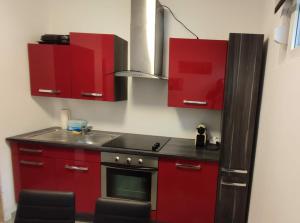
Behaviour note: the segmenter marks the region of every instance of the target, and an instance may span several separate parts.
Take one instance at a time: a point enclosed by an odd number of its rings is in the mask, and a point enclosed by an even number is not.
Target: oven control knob
[[[115,162],[118,162],[120,159],[120,157],[118,156],[115,157]]]
[[[127,159],[127,163],[130,164],[131,164],[132,159],[129,157]]]
[[[143,159],[139,159],[138,162],[140,165],[143,164]]]

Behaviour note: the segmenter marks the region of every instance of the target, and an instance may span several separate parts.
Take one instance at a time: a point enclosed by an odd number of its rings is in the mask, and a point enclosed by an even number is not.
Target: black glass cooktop
[[[103,145],[105,147],[119,148],[137,150],[156,151],[156,152],[160,151],[163,147],[163,146],[171,139],[167,137],[155,136],[144,135],[134,134],[123,134],[115,139]]]

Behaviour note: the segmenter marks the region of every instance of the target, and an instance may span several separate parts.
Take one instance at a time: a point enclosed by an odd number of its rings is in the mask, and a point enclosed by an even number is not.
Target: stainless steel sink
[[[118,137],[120,135],[114,134],[106,133],[98,131],[92,131],[84,135],[80,134],[75,134],[72,132],[64,130],[60,130],[58,129],[53,131],[36,135],[28,136],[27,138],[35,140],[51,142],[55,142],[77,144],[99,145],[102,145]]]

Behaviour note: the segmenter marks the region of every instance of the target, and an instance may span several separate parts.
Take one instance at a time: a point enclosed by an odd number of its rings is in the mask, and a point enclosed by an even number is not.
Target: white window
[[[294,48],[300,47],[300,14],[299,12],[300,8],[300,4],[298,4],[297,7],[297,11],[295,19],[296,19],[296,26],[295,33],[294,44]]]

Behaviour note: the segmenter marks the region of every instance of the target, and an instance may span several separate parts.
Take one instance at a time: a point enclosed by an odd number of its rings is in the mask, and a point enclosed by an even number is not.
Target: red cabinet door
[[[170,38],[169,70],[168,95],[168,106],[173,107],[198,108],[202,108],[219,110],[223,110],[224,83],[227,55],[227,41],[211,40],[183,39],[178,39]]]
[[[76,200],[76,213],[94,213],[94,210],[96,201],[100,196],[100,163],[85,162],[81,161],[63,160],[58,159],[56,168],[57,174],[58,190],[63,191],[70,191],[75,192]]]
[[[34,96],[41,96],[60,97],[67,98],[71,96],[71,92],[70,53],[70,47],[62,45],[35,44],[34,44],[28,44],[30,74],[31,94]]]
[[[55,170],[56,160],[50,157],[45,157],[48,153],[48,151],[44,151],[38,144],[23,144],[11,143],[12,160],[14,181],[15,197],[17,202],[19,197],[19,192],[23,189],[51,190],[56,190],[57,185],[56,182],[56,174]]]
[[[158,198],[157,217],[158,221],[173,223],[181,223],[185,222],[192,223],[214,223],[215,204],[217,187],[218,165],[217,163],[196,162],[191,161],[163,159],[159,161],[158,186]]]
[[[72,98],[83,99],[113,101],[115,100],[114,65],[114,35],[102,34],[71,33],[70,36],[71,51],[72,71]]]
[[[19,170],[19,177],[20,189],[26,189],[49,190],[56,190],[55,164],[55,159],[48,158],[42,157],[38,157],[32,156],[34,157],[25,157],[27,158],[22,157],[18,160]]]
[[[90,162],[96,162],[100,163],[100,152],[97,152],[84,149],[80,148],[68,148],[60,147],[54,146],[56,147],[42,145],[40,148],[42,149],[44,157],[45,156],[46,156],[58,159],[71,160],[81,161]],[[22,148],[27,148],[23,146]]]

